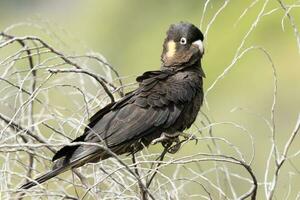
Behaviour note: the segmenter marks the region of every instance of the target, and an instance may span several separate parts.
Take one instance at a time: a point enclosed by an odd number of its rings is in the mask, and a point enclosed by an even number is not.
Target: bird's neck
[[[162,62],[161,69],[162,70],[163,70],[180,71],[192,68],[201,68],[201,63],[200,58],[199,60],[195,60],[194,62],[183,63],[170,66],[164,64],[166,63]]]
[[[204,78],[206,77],[204,72],[202,68],[201,62],[199,59],[199,61],[191,65],[184,65],[186,64],[175,66],[171,66],[173,67],[167,66],[167,67],[162,64],[161,69],[163,71],[171,71],[175,72],[184,71],[198,71],[199,75]]]

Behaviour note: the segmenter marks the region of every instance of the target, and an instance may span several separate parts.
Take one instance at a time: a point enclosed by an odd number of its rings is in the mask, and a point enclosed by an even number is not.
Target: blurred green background
[[[134,77],[148,70],[154,70],[160,68],[160,56],[165,33],[170,24],[182,21],[189,21],[199,27],[205,1],[194,0],[184,1],[176,1],[166,0],[162,1],[120,0],[87,0],[83,1],[75,0],[50,1],[30,0],[25,1],[13,0],[1,0],[0,5],[0,30],[17,23],[30,21],[42,23],[51,31],[58,34],[70,47],[77,51],[85,51],[89,49],[99,52],[120,72],[121,76],[132,76],[129,81],[134,81]],[[253,164],[253,168],[260,183],[264,181],[266,162],[271,146],[270,138],[271,134],[267,126],[262,119],[251,113],[259,114],[270,120],[270,112],[273,96],[273,75],[271,64],[266,55],[259,50],[251,50],[240,59],[223,79],[219,81],[207,95],[207,101],[210,107],[203,106],[203,111],[209,115],[214,122],[233,122],[241,124],[252,133],[255,141],[256,154]],[[252,46],[259,46],[264,48],[271,56],[277,70],[278,90],[275,110],[276,138],[279,150],[281,152],[294,127],[300,108],[300,48],[292,26],[287,18],[281,19],[286,15],[277,1],[270,1],[265,8],[264,13],[270,13],[263,16],[245,41],[242,50]],[[205,90],[210,87],[216,78],[230,65],[239,46],[263,7],[265,1],[258,1],[242,18],[238,20],[246,8],[250,6],[254,1],[245,0],[241,1],[231,1],[212,23],[205,40],[205,48],[206,52],[202,64],[207,77],[204,81]],[[284,199],[287,195],[291,185],[291,193],[287,199],[295,199],[299,193],[300,183],[300,157],[296,156],[292,162],[286,163],[280,176],[276,199]],[[249,138],[238,129],[227,125],[218,125],[214,130],[215,136],[223,137],[239,147],[245,155],[246,159],[250,159],[251,149]],[[212,0],[208,5],[201,28],[204,33],[212,18],[224,2],[219,0]],[[197,151],[206,151],[198,143],[197,147],[192,143],[183,148],[177,156],[184,155]],[[294,8],[290,12],[299,31],[300,23],[300,13],[299,8]],[[299,151],[300,143],[298,136],[291,148],[290,154]],[[14,32],[18,35],[31,35],[30,29],[21,28]],[[241,187],[240,194],[246,191],[248,186],[240,185],[236,182],[235,187]],[[261,186],[258,199],[264,199],[264,194]],[[194,185],[188,190],[192,191],[200,186]],[[245,109],[231,112],[235,108],[240,107]],[[288,5],[297,1],[283,1]],[[153,148],[153,151],[159,151],[161,148]]]

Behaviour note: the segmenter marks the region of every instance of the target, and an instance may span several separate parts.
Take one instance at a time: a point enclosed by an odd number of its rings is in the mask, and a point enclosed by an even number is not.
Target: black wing
[[[187,103],[192,100],[196,92],[189,83],[184,81],[180,82],[176,80],[176,74],[171,71],[153,71],[145,73],[136,79],[140,84],[138,89],[128,94],[117,102],[107,106],[92,117],[88,128],[83,135],[73,141],[80,141],[105,144],[119,155],[128,151],[128,147],[141,139],[148,144],[163,131],[171,127],[179,117]],[[53,160],[66,156],[70,161],[80,159],[96,152],[103,151],[98,147],[93,147],[85,145],[79,145],[77,146],[68,146],[61,149],[53,158]]]

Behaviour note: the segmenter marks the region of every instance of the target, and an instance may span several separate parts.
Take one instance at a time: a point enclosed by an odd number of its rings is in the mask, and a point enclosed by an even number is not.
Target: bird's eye
[[[185,45],[187,43],[187,39],[183,37],[180,39],[180,44]]]

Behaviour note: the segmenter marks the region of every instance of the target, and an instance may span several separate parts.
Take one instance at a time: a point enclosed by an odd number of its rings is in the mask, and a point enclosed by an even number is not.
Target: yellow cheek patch
[[[172,40],[167,43],[168,50],[166,54],[168,58],[169,56],[169,58],[173,57],[176,51],[176,43]]]

